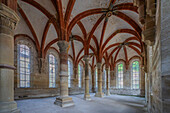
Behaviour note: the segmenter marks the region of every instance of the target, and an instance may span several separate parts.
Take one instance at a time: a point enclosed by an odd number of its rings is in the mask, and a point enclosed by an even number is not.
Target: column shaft
[[[77,89],[78,91],[78,69],[79,68],[75,67],[73,69],[73,77],[71,79],[71,85],[72,89],[76,90]]]
[[[109,72],[108,74],[109,69],[107,67],[106,70],[106,95],[109,96],[110,95],[109,84],[110,84],[109,77]]]
[[[68,96],[68,55],[67,51],[68,47],[68,42],[66,41],[60,41],[56,44],[58,44],[60,51],[60,96],[55,99],[57,100],[53,103],[62,107],[64,107],[73,106],[74,104],[71,97]]]
[[[84,56],[85,66],[85,90],[84,99],[87,100],[91,100],[89,92],[89,58],[90,60],[89,56]]]
[[[94,69],[91,70],[92,82],[92,92],[95,93],[95,73]]]
[[[14,38],[13,36],[16,25],[19,20],[19,18],[15,12],[11,9],[3,4],[0,4],[0,43],[0,113],[17,113],[21,112],[17,109],[17,105],[15,101],[14,100],[14,68],[15,70],[14,63]]]
[[[144,68],[141,67],[141,74],[140,87],[140,96],[143,96],[144,98],[145,94],[145,73]]]
[[[112,71],[114,70],[110,71],[110,87],[115,88],[116,88],[116,77],[114,71]]]
[[[103,95],[102,88],[102,72],[101,67],[102,69],[101,63],[97,63],[97,67],[98,79],[98,90],[96,94],[94,95],[97,97],[103,97],[104,93]]]

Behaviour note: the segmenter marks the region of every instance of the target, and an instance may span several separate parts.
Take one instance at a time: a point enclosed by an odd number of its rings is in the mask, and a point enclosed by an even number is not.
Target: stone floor
[[[94,97],[94,94],[91,94],[92,99],[91,101],[87,101],[83,100],[83,95],[75,95],[70,97],[72,97],[75,104],[75,106],[66,108],[62,108],[58,106],[53,104],[55,99],[55,97],[46,98],[36,99],[19,100],[17,101],[18,107],[21,111],[21,113],[146,113],[146,108],[144,108],[144,98],[135,97],[129,96],[124,96],[116,95],[106,96],[102,98],[100,98]]]

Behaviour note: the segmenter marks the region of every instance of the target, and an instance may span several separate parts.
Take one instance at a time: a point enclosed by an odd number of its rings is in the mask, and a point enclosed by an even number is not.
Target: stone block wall
[[[140,89],[123,89],[125,88],[122,89],[110,88],[110,93],[113,94],[126,95],[131,95],[140,96]]]
[[[161,35],[160,33],[161,39],[161,55],[162,53],[161,59],[162,63],[161,61],[161,81],[162,81],[161,85],[162,91],[161,96],[162,94],[162,112],[167,113],[169,113],[170,111],[170,1],[168,0],[161,0]]]
[[[168,0],[157,0],[156,4],[157,8],[156,6],[155,25],[156,23],[155,32],[155,42],[153,46],[148,46],[147,49],[147,69],[148,69],[146,73],[146,99],[148,110],[148,112],[153,113],[169,113],[170,111],[170,68],[169,70],[170,64],[170,29],[169,31],[170,23],[170,12],[169,14],[170,8],[170,1]]]

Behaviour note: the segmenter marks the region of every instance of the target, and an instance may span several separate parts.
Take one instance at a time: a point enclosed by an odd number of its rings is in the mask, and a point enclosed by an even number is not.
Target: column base
[[[95,88],[92,88],[92,93],[96,93]]]
[[[145,90],[142,90],[141,88],[140,92],[140,96],[143,97],[145,96]]]
[[[61,107],[69,107],[74,106],[74,103],[71,97],[57,97],[54,103],[55,104]]]
[[[20,111],[21,110],[17,109],[17,103],[14,101],[10,102],[0,102],[0,113],[20,113]]]
[[[103,97],[104,95],[104,93],[102,92],[97,92],[95,95],[95,97]]]
[[[108,89],[106,92],[106,96],[110,96],[110,91]]]
[[[85,94],[84,96],[84,100],[91,100],[91,98],[89,94]]]

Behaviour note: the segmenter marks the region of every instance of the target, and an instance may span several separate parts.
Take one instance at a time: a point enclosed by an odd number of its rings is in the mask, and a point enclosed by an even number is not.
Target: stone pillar
[[[93,69],[91,70],[92,82],[92,92],[95,93],[95,70]]]
[[[78,68],[76,67],[73,68],[73,73],[74,75],[73,74],[74,79],[78,79]]]
[[[145,74],[144,67],[140,66],[141,67],[140,71],[141,70],[140,83],[140,96],[144,97],[145,95]]]
[[[71,86],[72,88],[77,89],[78,89],[78,69],[79,68],[75,67],[73,69],[73,78],[71,78],[71,84],[72,82]]]
[[[110,87],[115,88],[116,88],[116,78],[115,74],[113,70],[111,70],[110,73]]]
[[[83,71],[81,79],[82,79],[81,85],[82,83],[82,89],[86,88],[85,87],[85,70],[83,66]]]
[[[59,47],[60,53],[60,76],[59,74],[60,78],[60,96],[56,98],[55,102],[53,103],[57,105],[58,105],[62,107],[66,107],[73,106],[74,104],[71,97],[68,96],[68,55],[67,51],[68,49],[68,45],[69,45],[67,41],[58,41],[58,43],[57,43]]]
[[[106,88],[105,84],[106,80],[105,82],[105,73],[103,69],[102,72],[102,90],[104,93],[106,89],[105,86]]]
[[[85,90],[84,99],[87,100],[91,100],[89,92],[89,61],[90,57],[86,55],[84,56],[85,66]]]
[[[108,68],[104,69],[106,70],[106,95],[109,96],[110,95],[109,84],[110,84],[109,77],[109,69]]]
[[[103,97],[104,93],[103,95],[102,88],[102,68],[101,63],[97,63],[97,67],[98,79],[98,90],[95,95],[97,97]]]
[[[19,17],[17,15],[13,10],[1,3],[0,6],[0,113],[19,113],[20,111],[21,110],[17,109],[17,105],[15,101],[14,100],[14,68],[15,70],[14,63],[14,39],[13,34],[14,36],[14,30],[16,26],[18,21],[19,21]]]

